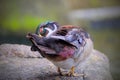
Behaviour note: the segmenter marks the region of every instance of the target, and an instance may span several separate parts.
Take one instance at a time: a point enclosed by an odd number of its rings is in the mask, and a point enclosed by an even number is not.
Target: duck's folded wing
[[[62,50],[63,50],[65,46],[68,47],[75,48],[77,47],[72,44],[64,40],[57,38],[53,38],[39,37],[38,35],[34,34],[28,34],[28,37],[29,39],[33,44],[36,50],[35,51],[43,52],[47,54],[57,54]]]
[[[40,50],[47,54],[56,54],[55,50],[49,48],[44,46],[39,45],[38,48]]]
[[[43,52],[47,54],[56,54],[56,51],[47,47],[40,45],[38,45],[35,41],[31,39],[31,41],[33,44],[31,48],[32,51],[37,51],[37,50],[42,53]]]

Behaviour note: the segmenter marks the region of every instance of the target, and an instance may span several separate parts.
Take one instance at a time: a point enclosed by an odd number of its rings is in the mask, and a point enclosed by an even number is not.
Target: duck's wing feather
[[[33,48],[30,49],[34,50],[38,50],[39,52],[43,52],[47,54],[57,54],[66,46],[71,47],[75,47],[73,48],[77,47],[72,44],[64,40],[56,38],[50,38],[42,37],[42,38],[35,34],[28,34],[30,40],[33,44]]]

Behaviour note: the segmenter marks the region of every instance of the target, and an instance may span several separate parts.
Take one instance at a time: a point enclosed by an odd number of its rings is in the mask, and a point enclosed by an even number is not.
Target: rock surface
[[[93,51],[90,55],[86,60],[82,62],[76,70],[77,73],[82,73],[86,74],[86,77],[74,77],[60,76],[57,71],[55,66],[49,61],[46,59],[41,57],[39,53],[35,52],[34,53],[30,51],[30,46],[23,45],[11,44],[3,44],[1,45],[0,46],[0,80],[112,80],[111,73],[110,75],[109,68],[109,62],[107,57],[102,53],[96,50],[93,50]]]
[[[34,52],[30,51],[30,48],[32,47],[24,45],[12,44],[14,45],[10,44],[3,44],[1,45],[0,46],[0,56],[9,57],[14,57],[27,58],[31,58],[29,57],[33,58],[31,57],[37,58],[41,57],[40,53],[36,52]]]

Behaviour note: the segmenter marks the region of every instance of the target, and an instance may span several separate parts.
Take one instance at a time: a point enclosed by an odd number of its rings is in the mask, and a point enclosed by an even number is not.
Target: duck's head
[[[36,34],[41,36],[48,37],[52,35],[56,30],[57,32],[57,30],[59,27],[58,23],[53,21],[48,21],[50,22],[46,22],[39,25],[38,26],[36,30]]]

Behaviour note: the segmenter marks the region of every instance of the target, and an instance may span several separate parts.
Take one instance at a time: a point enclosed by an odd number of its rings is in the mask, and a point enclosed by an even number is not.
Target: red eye
[[[47,33],[45,28],[41,28],[40,27],[39,32],[42,36],[46,36]]]
[[[40,33],[43,33],[43,28],[40,28]]]

